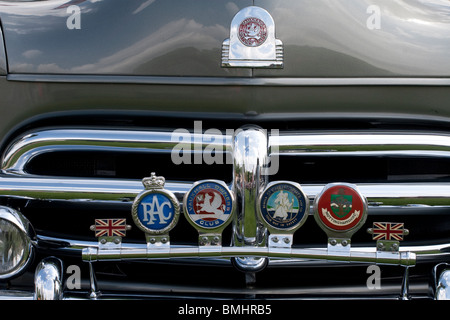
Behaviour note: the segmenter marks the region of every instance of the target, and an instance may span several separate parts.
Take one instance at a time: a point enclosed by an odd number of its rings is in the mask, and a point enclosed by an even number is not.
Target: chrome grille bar
[[[0,196],[14,197],[24,199],[47,200],[86,201],[132,202],[138,193],[143,190],[141,181],[135,180],[105,179],[61,178],[57,178],[38,176],[18,176],[7,174],[0,174]],[[428,206],[430,210],[434,208],[450,207],[450,183],[380,183],[378,184],[358,184],[359,188],[369,201],[369,205],[376,207],[388,206],[393,207],[401,207],[415,205]],[[165,187],[174,193],[180,201],[192,185],[192,183],[167,181]],[[324,185],[301,185],[311,200],[323,189]]]
[[[207,146],[214,146],[216,150],[231,151],[232,145],[232,135],[228,133],[224,135],[182,131],[153,131],[78,129],[49,129],[34,132],[24,135],[13,142],[2,157],[2,170],[9,173],[26,174],[25,169],[26,164],[34,157],[43,153],[59,151],[105,151],[128,152],[163,152],[170,153],[179,142],[194,145],[196,150],[202,150]],[[445,133],[413,132],[381,132],[377,131],[345,132],[299,132],[281,132],[279,136],[272,135],[268,137],[269,148],[276,146],[280,154],[305,155],[361,155],[365,154],[375,156],[386,154],[450,157],[450,135]]]
[[[94,247],[85,248],[82,252],[82,256],[83,260],[92,262],[99,261],[115,261],[138,260],[156,259],[173,258],[197,258],[220,257],[238,257],[242,256],[251,257],[263,257],[289,259],[307,259],[350,262],[371,263],[395,265],[408,266],[414,266],[416,263],[416,254],[411,252],[365,252],[352,249],[352,251],[347,255],[332,253],[325,249],[282,249],[263,247],[224,247],[218,246],[205,248],[197,247],[171,247],[169,251],[163,250],[149,250],[145,244],[131,249],[126,249],[122,248],[116,249],[100,250]]]

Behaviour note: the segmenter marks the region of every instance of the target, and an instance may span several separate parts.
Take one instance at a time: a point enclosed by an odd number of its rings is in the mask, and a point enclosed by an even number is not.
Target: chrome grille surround
[[[127,153],[162,153],[169,154],[178,142],[171,139],[171,131],[108,130],[94,129],[61,129],[55,128],[35,131],[24,135],[11,144],[2,158],[2,171],[0,175],[0,198],[42,201],[60,201],[64,203],[117,204],[130,204],[142,189],[141,180],[132,179],[73,177],[60,177],[30,174],[26,166],[40,155],[70,150],[71,152],[84,151]],[[344,156],[353,157],[413,156],[421,158],[450,158],[450,134],[435,132],[351,131],[325,132],[283,132],[277,137],[267,136],[268,157],[287,155],[297,157],[307,156],[334,157]],[[301,266],[307,264],[354,262],[392,264],[407,266],[423,263],[439,263],[449,260],[450,243],[445,239],[438,243],[402,246],[398,255],[386,258],[378,256],[375,247],[363,246],[352,248],[352,257],[341,258],[327,254],[322,247],[293,248],[291,252],[269,252],[264,244],[257,248],[254,244],[219,248],[206,255],[199,252],[198,248],[173,244],[171,258],[201,257],[212,263],[223,264],[223,257],[249,256],[271,258],[270,264],[278,265]],[[450,214],[450,182],[426,182],[392,183],[387,181],[382,183],[358,183],[358,187],[369,203],[369,213],[388,212],[394,216],[401,216],[404,209],[425,211],[429,214]],[[83,255],[84,261],[107,260],[98,249],[98,242],[69,239],[38,234],[38,244],[49,242],[60,243],[58,250]],[[229,135],[205,138],[195,133],[186,135],[185,139],[191,139],[192,146],[200,141],[202,150],[213,140],[224,154],[233,153],[233,137]],[[122,251],[116,254],[125,260],[127,254],[145,259],[158,257],[147,251],[145,245],[138,243],[127,243],[122,246]],[[166,181],[166,188],[173,192],[181,203],[184,195],[194,182],[173,181]],[[311,202],[323,188],[325,184],[309,184],[298,180]],[[230,187],[235,188],[234,182],[230,182]]]

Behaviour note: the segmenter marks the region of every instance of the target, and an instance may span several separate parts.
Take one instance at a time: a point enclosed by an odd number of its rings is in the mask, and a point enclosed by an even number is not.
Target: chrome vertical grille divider
[[[267,177],[262,173],[268,162],[268,139],[266,131],[259,127],[253,126],[249,126],[238,129],[235,133],[232,141],[233,169],[233,185],[232,189],[235,193],[237,201],[237,213],[233,225],[233,232],[232,245],[238,247],[262,247],[266,246],[267,240],[267,230],[258,219],[256,212],[256,199],[267,183]],[[268,261],[264,258],[236,257],[234,261],[238,268],[247,271],[256,271],[263,267]]]

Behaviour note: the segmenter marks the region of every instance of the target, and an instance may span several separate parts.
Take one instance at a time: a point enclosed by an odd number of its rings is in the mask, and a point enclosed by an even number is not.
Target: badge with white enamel
[[[215,244],[219,244],[221,238],[221,234],[224,228],[231,222],[234,211],[234,196],[225,183],[221,181],[213,180],[203,180],[195,183],[190,190],[185,195],[183,203],[184,213],[190,224],[198,231],[201,236],[200,244],[203,245],[207,242],[211,244],[208,237],[214,240]]]

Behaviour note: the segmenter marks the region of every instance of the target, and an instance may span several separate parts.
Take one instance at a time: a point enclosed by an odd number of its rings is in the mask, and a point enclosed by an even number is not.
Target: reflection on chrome
[[[35,293],[34,300],[61,300],[63,297],[62,263],[59,259],[53,258],[46,258],[39,263],[36,269],[35,274]]]

